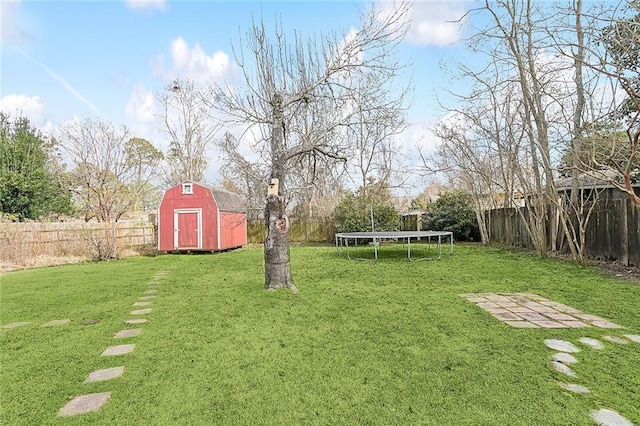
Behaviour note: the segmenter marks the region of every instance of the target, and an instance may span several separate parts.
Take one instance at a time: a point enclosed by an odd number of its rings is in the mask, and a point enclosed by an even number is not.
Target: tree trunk
[[[267,202],[265,212],[265,217],[267,229],[267,233],[264,243],[265,271],[265,288],[271,290],[286,288],[297,291],[291,275],[290,260],[289,219],[285,213],[285,198],[286,148],[284,142],[283,99],[281,94],[275,93],[272,100],[273,114],[271,145],[272,168],[271,179],[278,179],[277,194],[271,192],[267,197]]]

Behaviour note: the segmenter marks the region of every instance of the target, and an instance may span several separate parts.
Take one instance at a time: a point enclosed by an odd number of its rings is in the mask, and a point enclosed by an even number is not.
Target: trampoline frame
[[[349,239],[354,240],[354,245],[357,250],[357,243],[358,239],[372,240],[374,248],[374,261],[378,261],[378,251],[380,240],[401,240],[404,245],[405,238],[407,242],[407,257],[409,261],[439,260],[442,256],[442,248],[443,238],[449,237],[449,253],[444,253],[449,255],[453,254],[453,233],[449,231],[378,231],[376,232],[345,232],[335,234],[335,242],[338,253],[340,253],[344,250],[348,259],[353,260],[372,260],[361,258],[352,258],[349,254]],[[437,238],[436,241],[438,253],[438,257],[426,257],[415,259],[411,259],[411,238],[427,238],[427,244],[431,246],[431,238]]]

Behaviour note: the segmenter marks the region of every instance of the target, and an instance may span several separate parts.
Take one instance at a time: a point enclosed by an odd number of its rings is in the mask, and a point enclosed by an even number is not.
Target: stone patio
[[[577,309],[545,298],[531,293],[468,293],[459,295],[483,309],[500,321],[512,327],[519,328],[582,328],[595,327],[611,329],[622,327],[603,318],[593,315],[584,313]]]

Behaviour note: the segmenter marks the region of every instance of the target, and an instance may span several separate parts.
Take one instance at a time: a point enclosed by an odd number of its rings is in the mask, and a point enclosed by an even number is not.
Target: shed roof
[[[236,193],[231,192],[223,189],[215,188],[209,188],[211,191],[218,206],[219,210],[223,211],[232,212],[247,212],[246,203],[242,196]]]
[[[581,189],[587,189],[591,188],[595,189],[610,188],[614,188],[614,186],[611,182],[621,177],[615,170],[595,170],[588,173],[583,173],[578,176],[578,181]],[[572,177],[567,177],[565,178],[559,178],[555,180],[556,190],[561,191],[572,190]],[[636,187],[640,186],[640,182],[636,182],[631,186]]]
[[[175,186],[180,186],[186,183],[194,184],[205,188],[211,191],[212,194],[220,211],[231,212],[239,212],[246,213],[247,209],[246,202],[243,197],[239,194],[219,188],[210,187],[206,185],[197,182],[186,180]]]

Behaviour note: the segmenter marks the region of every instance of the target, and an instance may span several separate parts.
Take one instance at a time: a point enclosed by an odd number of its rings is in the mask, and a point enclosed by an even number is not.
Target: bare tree
[[[636,0],[620,1],[620,7],[614,9],[613,13],[606,14],[593,18],[604,24],[599,39],[605,50],[591,49],[592,61],[587,62],[589,67],[610,78],[612,82],[612,96],[616,104],[606,119],[613,129],[607,134],[599,133],[599,140],[606,140],[606,152],[593,144],[589,161],[582,161],[581,166],[586,173],[597,174],[604,171],[611,176],[610,183],[628,195],[636,207],[640,208],[640,197],[633,188],[640,179],[640,154],[639,150],[640,134],[640,3]]]
[[[263,23],[255,24],[236,52],[236,59],[244,74],[246,89],[242,94],[227,87],[217,89],[214,95],[217,107],[226,114],[228,124],[246,126],[265,137],[260,140],[269,159],[270,179],[273,186],[267,197],[265,216],[267,231],[265,242],[265,288],[270,289],[287,288],[296,290],[291,273],[289,251],[289,220],[286,211],[292,167],[301,157],[345,162],[349,143],[346,134],[356,110],[353,106],[354,93],[365,74],[377,73],[393,80],[400,66],[397,61],[391,60],[395,47],[401,42],[407,30],[407,15],[409,4],[403,3],[389,13],[382,14],[372,8],[362,16],[360,28],[341,35],[326,36],[317,41],[312,40],[304,41],[297,34],[292,42],[287,41],[281,26],[270,37]],[[315,121],[311,133],[300,125],[306,115]]]
[[[170,143],[166,158],[169,167],[167,182],[171,185],[187,180],[199,182],[204,182],[206,169],[208,165],[207,156],[207,151],[214,143],[215,135],[221,124],[212,118],[210,104],[206,102],[204,93],[192,80],[184,78],[178,78],[159,93],[155,94],[163,109],[163,130],[167,134]]]
[[[470,47],[488,58],[480,69],[472,69],[466,64],[459,64],[461,78],[470,81],[474,87],[469,94],[456,95],[462,105],[448,108],[461,121],[452,128],[443,122],[436,133],[449,143],[441,149],[440,162],[445,154],[456,167],[459,175],[473,191],[488,190],[504,194],[504,201],[513,200],[511,204],[521,216],[533,245],[540,254],[557,250],[562,238],[575,259],[584,258],[584,233],[591,210],[578,195],[579,182],[574,178],[575,191],[569,205],[559,194],[556,181],[563,167],[576,177],[580,172],[576,163],[567,167],[560,161],[564,152],[582,152],[588,123],[595,121],[603,112],[605,106],[598,96],[599,81],[596,73],[584,67],[586,53],[585,46],[592,44],[598,30],[592,19],[585,22],[581,0],[577,0],[568,8],[538,4],[529,1],[501,0],[486,3],[474,12],[490,18],[490,25],[480,29],[470,41]]]
[[[87,119],[83,121],[75,121],[61,128],[58,138],[62,147],[69,157],[73,167],[70,173],[71,190],[85,215],[85,220],[96,219],[101,222],[114,223],[121,219],[123,215],[135,209],[137,203],[146,197],[153,188],[151,181],[156,165],[154,161],[143,158],[141,152],[132,148],[144,146],[145,152],[157,155],[157,151],[147,140],[142,146],[139,142],[134,142],[126,128],[115,128],[111,123]],[[115,227],[107,228],[106,239],[94,240],[100,258],[115,257]]]

